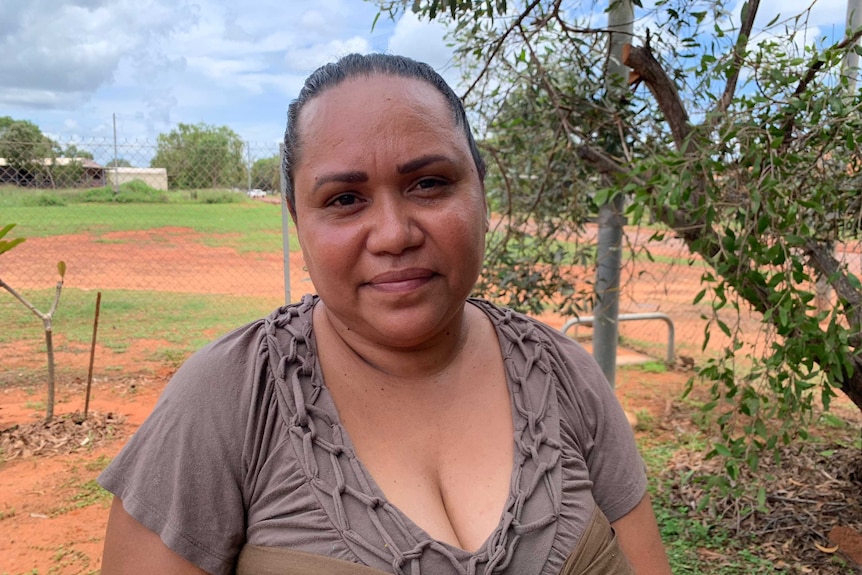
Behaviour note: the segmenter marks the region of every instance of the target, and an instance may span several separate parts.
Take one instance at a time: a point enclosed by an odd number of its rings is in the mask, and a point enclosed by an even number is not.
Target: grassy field
[[[210,245],[235,245],[244,251],[279,251],[281,247],[281,211],[279,206],[247,199],[242,193],[225,191],[221,192],[191,191],[160,193],[156,198],[162,201],[134,202],[82,202],[80,190],[60,190],[48,192],[24,191],[17,188],[0,187],[0,222],[17,223],[14,233],[15,237],[44,237],[85,233],[98,236],[108,233],[174,227],[188,228],[203,234],[219,234],[218,238],[209,238]],[[55,203],[46,202],[42,205],[35,205],[34,198],[61,198]],[[295,239],[291,249],[297,249]]]
[[[111,189],[81,190],[29,190],[6,186],[0,187],[0,225],[17,224],[7,238],[23,237],[32,240],[85,233],[89,251],[95,245],[131,244],[138,241],[137,236],[120,233],[164,229],[185,229],[200,234],[191,240],[208,248],[228,248],[239,254],[282,254],[280,205],[250,199],[238,192],[215,190],[165,192],[146,187],[125,185],[117,202]],[[115,353],[124,353],[138,340],[156,340],[162,343],[153,360],[164,359],[174,364],[222,333],[268,313],[282,303],[284,299],[258,295],[250,284],[247,296],[120,289],[100,289],[103,293],[98,342]],[[89,347],[95,308],[95,290],[76,289],[70,282],[63,291],[53,328],[59,342],[58,351]],[[27,340],[44,349],[44,333],[41,321],[9,294],[0,289],[0,345]],[[50,308],[54,293],[51,282],[45,282],[45,289],[29,289],[21,291],[38,309],[45,311]],[[61,252],[78,250],[74,239],[65,240]],[[158,241],[172,242],[171,232],[157,233]],[[40,269],[53,270],[55,260],[39,262]],[[298,243],[293,233],[290,239],[291,251],[298,251]],[[94,260],[101,256],[96,248],[88,257]],[[0,256],[0,278],[3,274],[4,257]]]
[[[162,292],[112,290],[103,294],[100,315],[99,343],[116,352],[125,352],[135,339],[157,339],[167,343],[166,356],[173,357],[188,354],[223,333],[271,311],[279,305],[279,301],[264,298],[198,294],[166,294]],[[53,328],[54,332],[62,336],[67,345],[89,345],[92,337],[92,327],[95,310],[95,293],[88,290],[67,289],[63,292]],[[0,297],[0,320],[4,326],[0,333],[0,344],[43,337],[42,323],[13,297]],[[38,309],[49,309],[55,290],[42,290],[27,294]]]

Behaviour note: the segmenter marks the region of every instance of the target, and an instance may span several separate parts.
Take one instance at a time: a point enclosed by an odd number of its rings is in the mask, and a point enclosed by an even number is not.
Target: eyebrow
[[[312,191],[316,191],[323,186],[329,183],[335,182],[344,183],[360,183],[367,182],[369,178],[367,173],[362,171],[350,171],[346,172],[340,172],[328,174],[319,177],[314,184]]]
[[[321,175],[315,182],[312,191],[316,191],[323,186],[330,183],[363,183],[369,180],[368,172],[360,171],[347,171],[343,172],[337,172]],[[451,164],[455,162],[449,157],[442,154],[429,154],[409,161],[403,164],[398,165],[396,169],[399,174],[408,174],[420,170],[429,165],[440,162]]]
[[[429,154],[407,162],[396,167],[399,174],[407,174],[421,169],[431,164],[439,162],[444,162],[448,164],[454,163],[450,157],[440,154]]]

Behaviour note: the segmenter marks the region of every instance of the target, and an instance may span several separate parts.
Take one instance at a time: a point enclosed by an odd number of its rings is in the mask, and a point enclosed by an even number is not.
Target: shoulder
[[[540,363],[540,369],[552,375],[563,426],[579,436],[600,434],[605,426],[616,427],[622,411],[615,394],[595,360],[581,345],[561,332],[535,319],[518,312],[478,299],[470,299],[471,303],[483,309],[496,327],[504,357],[518,366]]]
[[[591,380],[605,381],[603,375],[592,357],[580,344],[554,328],[536,319],[519,312],[500,306],[479,298],[470,298],[469,302],[483,310],[498,330],[501,345],[506,346],[515,342],[520,346],[530,343],[529,347],[540,346],[563,370],[584,376]]]

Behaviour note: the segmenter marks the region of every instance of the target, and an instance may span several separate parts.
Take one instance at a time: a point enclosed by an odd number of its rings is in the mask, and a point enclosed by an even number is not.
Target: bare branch
[[[742,67],[744,54],[753,28],[754,21],[758,11],[759,5],[759,0],[749,0],[747,10],[745,14],[733,52],[733,62],[731,66],[731,73],[728,79],[723,93],[717,104],[716,108],[713,113],[713,122],[717,122],[720,117],[724,115],[728,109],[733,98],[738,81],[740,72]]]
[[[1,279],[0,280],[0,287],[4,288],[12,295],[17,299],[26,307],[44,322],[48,316],[40,311],[21,295],[13,288]]]
[[[842,270],[838,261],[827,244],[810,239],[805,243],[805,250],[809,265],[824,277],[829,278],[830,284],[840,298],[846,301],[845,316],[850,324],[857,333],[862,329],[862,295],[850,282],[846,273]],[[857,338],[857,346],[861,343]]]
[[[624,62],[628,66],[644,81],[661,109],[674,137],[677,148],[682,151],[686,141],[691,132],[689,118],[676,87],[648,47],[638,47],[632,46]]]
[[[55,297],[52,305],[49,312],[47,313],[47,317],[52,318],[55,312],[59,302],[63,285],[63,279],[57,282],[56,287]]]
[[[588,145],[581,145],[576,150],[579,158],[591,164],[600,173],[604,175],[614,174],[627,176],[641,186],[645,184],[637,178],[632,176],[612,158],[608,155],[601,151]]]
[[[505,43],[506,40],[513,30],[520,28],[522,23],[532,11],[539,5],[542,0],[533,0],[516,19],[500,36],[494,43],[494,46],[490,53],[485,60],[484,64],[473,82],[462,95],[462,99],[466,99],[475,88],[488,71],[490,66]]]

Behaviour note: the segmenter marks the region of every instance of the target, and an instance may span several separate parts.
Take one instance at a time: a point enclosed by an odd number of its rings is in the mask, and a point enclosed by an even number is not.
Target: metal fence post
[[[601,206],[599,213],[599,231],[597,251],[597,274],[595,290],[597,301],[595,310],[596,322],[594,326],[593,355],[611,386],[615,386],[616,358],[618,339],[617,317],[619,308],[619,295],[623,222],[624,198],[622,194],[618,194]],[[631,41],[634,13],[632,0],[611,0],[608,15],[608,28],[613,32],[610,37],[610,53],[606,75],[607,94],[615,101],[619,101],[629,69],[622,62],[623,45]],[[607,150],[613,153],[619,150]]]
[[[279,167],[280,181],[280,190],[282,221],[283,250],[284,270],[285,305],[291,303],[290,274],[290,248],[289,225],[290,216],[287,205],[287,198],[286,194],[287,182],[285,178],[284,170]],[[280,167],[284,156],[284,143],[279,143],[279,153]]]

